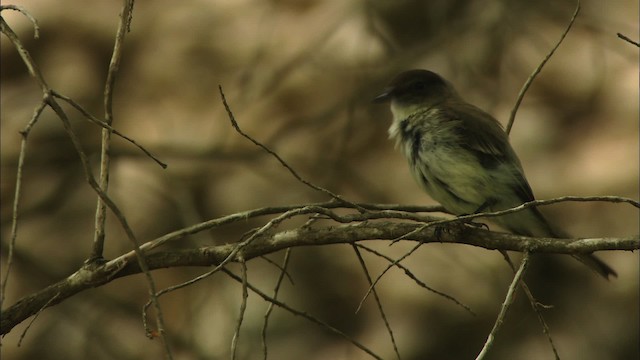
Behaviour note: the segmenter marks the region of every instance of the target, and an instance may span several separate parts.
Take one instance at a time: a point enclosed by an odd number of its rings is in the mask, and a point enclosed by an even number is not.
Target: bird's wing
[[[489,114],[478,108],[472,105],[466,103],[461,106],[454,106],[455,117],[459,119],[462,125],[457,128],[463,146],[476,155],[481,166],[490,171],[506,165],[508,170],[513,178],[512,186],[514,191],[523,202],[534,201],[534,196],[532,190],[525,177],[520,161],[515,152],[509,143],[507,135],[498,121]]]

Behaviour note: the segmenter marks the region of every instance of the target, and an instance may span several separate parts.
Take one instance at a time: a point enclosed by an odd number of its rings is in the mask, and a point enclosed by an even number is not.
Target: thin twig
[[[532,207],[544,206],[564,202],[600,202],[623,203],[627,203],[637,208],[640,208],[640,202],[629,198],[614,196],[588,196],[584,197],[576,196],[564,196],[545,200],[536,200],[528,202],[512,208],[500,211],[474,214],[459,216],[455,219],[462,220],[467,220],[479,217],[495,217],[520,211]]]
[[[223,104],[234,129],[240,134],[247,139],[264,150],[277,159],[280,164],[286,168],[298,181],[313,189],[324,193],[328,195],[332,198],[340,202],[349,204],[361,212],[366,212],[366,209],[359,207],[358,205],[346,200],[340,196],[334,193],[329,190],[314,184],[304,179],[286,162],[275,152],[263,144],[259,142],[241,130],[225,97],[222,86],[219,84],[219,90]]]
[[[22,332],[18,341],[18,345],[16,346],[20,347],[25,336],[28,331],[33,324],[41,313],[52,303],[58,298],[59,294],[56,294],[50,298],[37,312]]]
[[[39,39],[39,26],[37,21],[24,7],[16,5],[0,5],[0,11],[7,10],[13,10],[18,11],[21,13],[31,21],[33,25],[34,29],[34,39]]]
[[[180,289],[195,283],[204,279],[214,274],[220,270],[219,268],[215,268],[187,281],[174,285],[168,287],[161,290],[155,294],[156,298],[160,298],[164,294]],[[147,320],[147,313],[148,309],[153,303],[152,298],[145,303],[143,307],[143,325],[147,333],[151,333],[150,327]]]
[[[46,102],[42,101],[34,111],[34,113],[30,121],[20,133],[22,135],[21,146],[19,154],[17,170],[13,205],[12,210],[12,215],[11,230],[6,267],[0,288],[0,309],[3,309],[2,305],[3,305],[6,293],[6,288],[13,263],[14,253],[18,232],[19,207],[22,191],[22,181],[25,157],[26,157],[27,141],[30,131],[38,120],[43,111],[46,106]]]
[[[287,304],[269,296],[254,286],[250,283],[247,283],[247,287],[256,294],[268,302],[284,309],[297,316],[300,316],[312,322],[329,331],[342,337],[352,344],[371,356],[376,359],[381,360],[384,359],[371,350],[362,344],[340,330],[305,312],[293,308],[288,305]],[[238,282],[243,281],[240,277],[225,268],[221,270]]]
[[[355,252],[362,269],[368,282],[372,289],[372,292],[380,314],[390,338],[395,353],[398,360],[402,359],[401,358],[394,335],[391,327],[387,318],[380,299],[378,294],[375,288],[372,284],[372,280],[367,268],[366,264],[356,244],[352,244],[352,247]]]
[[[241,325],[243,321],[247,306],[248,293],[247,286],[248,283],[247,278],[247,268],[246,263],[242,257],[237,260],[241,263],[242,294],[242,298],[237,322],[235,331],[232,339],[231,350],[231,359],[235,360],[237,356],[237,350],[238,340],[240,336]]]
[[[569,23],[567,27],[556,44],[532,73],[527,80],[520,91],[516,100],[516,102],[511,112],[508,123],[506,127],[506,132],[508,135],[511,131],[515,118],[517,112],[526,92],[538,74],[560,45],[561,44],[571,28],[579,12],[581,6],[580,4],[580,0],[578,0],[576,8]]]
[[[634,41],[628,37],[620,33],[617,33],[618,38],[619,38],[628,42],[633,45],[640,47],[640,43],[635,41]]]
[[[528,264],[529,257],[529,253],[525,251],[520,266],[513,279],[501,308],[500,312],[497,317],[493,327],[487,338],[487,339],[480,353],[476,358],[476,360],[481,360],[485,358],[493,344],[497,333],[500,329],[505,319],[508,309],[513,302],[516,289],[520,283]]]
[[[267,310],[264,316],[264,320],[263,325],[261,332],[262,336],[263,358],[265,360],[267,360],[268,355],[267,336],[267,331],[269,319],[274,307],[273,303],[269,302]],[[292,249],[288,248],[285,252],[285,254],[281,268],[281,271],[275,286],[273,294],[273,299],[277,299],[281,285],[283,281],[285,274],[288,276],[286,269],[288,265]]]
[[[550,330],[542,313],[541,308],[548,308],[549,306],[544,305],[537,301],[530,290],[526,282],[521,280],[521,286],[527,297],[532,308],[536,314],[539,321],[543,329],[543,332],[547,338],[556,360],[560,360],[559,354],[557,349],[551,336]],[[511,259],[506,251],[500,251],[506,261],[514,274],[518,271],[517,270]]]
[[[452,296],[432,288],[422,281],[415,275],[406,267],[400,263],[395,261],[391,258],[384,254],[364,245],[357,243],[357,246],[382,258],[391,263],[395,263],[393,265],[404,271],[405,274],[411,279],[419,286],[427,290],[452,302],[461,307],[470,313],[470,314],[475,316],[476,314],[471,308],[458,300]],[[368,292],[361,301],[359,306],[361,306],[368,295]]]
[[[542,327],[544,333],[548,341],[553,353],[556,360],[560,360],[559,353],[555,345],[548,325],[542,314],[541,308],[547,307],[537,301],[530,290],[526,282],[522,281],[521,283],[522,287],[530,302],[533,308]]]
[[[104,90],[104,101],[105,123],[111,126],[113,121],[113,95],[116,78],[122,56],[122,50],[125,37],[130,30],[133,12],[134,0],[123,0],[123,4],[122,8],[117,32]],[[107,205],[100,196],[97,204],[95,221],[96,229],[92,254],[92,258],[102,258],[104,243],[104,230]],[[150,288],[150,296],[152,300],[156,311],[157,325],[164,348],[165,352],[165,356],[169,359],[173,358],[165,328],[163,317],[163,313],[156,295],[155,285],[148,269],[143,272],[145,272]],[[101,163],[100,170],[100,187],[106,193],[108,188],[110,157],[111,131],[103,128],[102,133]],[[143,255],[135,238],[131,237],[134,241],[134,247],[138,253],[138,257],[141,267],[147,268]]]
[[[279,224],[283,221],[296,215],[299,211],[303,211],[305,209],[294,209],[284,213],[277,217],[271,220],[243,241],[233,245],[233,248],[226,257],[211,270],[190,280],[166,288],[160,291],[155,294],[158,298],[163,295],[190,285],[206,278],[223,269],[230,262],[240,257],[242,257],[241,250],[253,242],[257,238]],[[151,305],[152,301],[148,301],[143,308],[143,315],[146,317],[147,308]]]
[[[292,285],[294,282],[292,276],[288,273],[286,268],[265,256],[261,256],[260,258],[279,269],[281,273],[281,275],[286,276],[286,277]],[[289,256],[285,255],[285,258]],[[285,264],[286,266],[286,261]]]
[[[419,242],[417,244],[401,257],[395,260],[392,260],[388,266],[382,271],[370,285],[369,288],[365,294],[359,305],[360,308],[368,296],[371,293],[375,286],[389,270],[395,266],[398,266],[398,264],[417,250],[423,243]]]
[[[72,99],[52,89],[52,95],[65,101],[81,113],[86,119],[95,124],[107,130],[116,135],[129,142],[140,149],[143,153],[153,160],[164,169],[167,169],[167,164],[163,162],[156,157],[149,151],[133,139],[125,135],[110,125],[97,118]]]
[[[120,18],[108,71],[106,83],[104,89],[104,103],[105,123],[111,127],[113,124],[113,91],[118,70],[122,54],[122,45],[127,34],[128,20],[131,16],[133,9],[133,0],[123,0],[123,6],[120,14]],[[95,216],[95,230],[91,255],[87,262],[103,259],[106,217],[106,206],[99,197],[97,200]],[[99,181],[100,188],[106,193],[108,192],[110,168],[111,156],[110,158],[111,136],[111,131],[103,128],[101,134],[101,143]]]
[[[492,212],[485,212],[466,215],[461,215],[451,219],[445,219],[429,222],[418,228],[394,240],[394,242],[407,238],[430,227],[456,223],[463,223],[476,218],[488,218],[501,216],[521,211],[528,208],[549,205],[562,202],[587,202],[600,201],[616,203],[627,203],[637,208],[640,208],[640,202],[629,198],[614,196],[591,196],[587,197],[569,196],[565,196],[546,200],[534,200],[508,209]]]
[[[0,16],[0,28],[1,32],[6,35],[14,46],[15,46],[18,53],[21,57],[24,63],[27,67],[29,74],[37,81],[39,86],[44,94],[48,94],[50,90],[43,77],[39,69],[36,65],[29,53],[23,45],[17,35],[6,22],[3,17]]]

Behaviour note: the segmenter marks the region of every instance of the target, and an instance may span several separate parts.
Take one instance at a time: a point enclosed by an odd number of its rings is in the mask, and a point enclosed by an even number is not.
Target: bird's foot
[[[463,224],[468,225],[475,228],[483,228],[487,230],[490,230],[488,225],[486,223],[478,222],[474,221],[474,219],[466,219],[462,221]],[[470,214],[463,214],[459,216],[465,216]]]

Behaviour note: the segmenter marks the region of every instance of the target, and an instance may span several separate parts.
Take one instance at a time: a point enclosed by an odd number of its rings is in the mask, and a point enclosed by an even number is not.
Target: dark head
[[[399,74],[385,89],[382,94],[374,98],[374,102],[380,103],[390,101],[393,109],[394,107],[403,112],[410,112],[419,108],[430,107],[439,103],[453,96],[457,96],[455,91],[449,83],[436,73],[426,70],[411,70]]]

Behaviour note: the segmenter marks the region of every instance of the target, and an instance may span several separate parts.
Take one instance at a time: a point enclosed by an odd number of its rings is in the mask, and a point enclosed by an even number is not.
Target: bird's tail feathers
[[[514,233],[527,236],[538,236],[556,238],[562,238],[567,239],[572,237],[568,233],[560,229],[548,222],[544,216],[539,212],[537,208],[531,208],[518,213],[506,215],[507,218],[503,220],[503,224]],[[610,276],[617,277],[617,273],[607,264],[593,254],[574,254],[572,256],[606,279],[610,279]]]
[[[590,269],[599,274],[608,280],[610,276],[617,277],[618,275],[616,271],[612,269],[609,265],[594,255],[592,254],[577,254],[572,256],[590,268]]]

